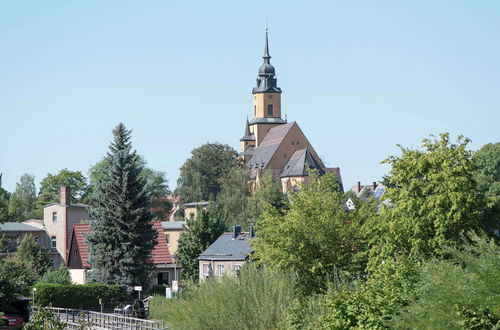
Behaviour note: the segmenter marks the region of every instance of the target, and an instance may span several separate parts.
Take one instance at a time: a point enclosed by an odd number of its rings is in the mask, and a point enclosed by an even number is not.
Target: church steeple
[[[265,40],[265,45],[264,54],[262,58],[264,59],[263,63],[260,67],[258,73],[257,82],[257,86],[253,88],[253,94],[260,93],[281,93],[281,89],[277,85],[277,80],[275,77],[275,69],[270,63],[271,55],[270,57],[269,50],[268,32],[268,28],[266,25]]]

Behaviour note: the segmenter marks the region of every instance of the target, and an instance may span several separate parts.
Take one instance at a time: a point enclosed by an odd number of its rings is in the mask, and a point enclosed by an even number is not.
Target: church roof
[[[308,169],[317,169],[320,175],[326,174],[325,172],[307,149],[302,149],[294,152],[290,158],[280,174],[280,177],[285,177],[308,176]]]
[[[255,148],[254,153],[252,157],[248,163],[249,168],[254,169],[261,168],[265,168],[288,133],[295,122],[293,122],[286,124],[282,125],[271,128],[257,148]]]
[[[239,140],[242,141],[255,141],[255,137],[254,135],[250,133],[249,122],[247,117],[247,119],[245,127],[245,131],[244,136]]]

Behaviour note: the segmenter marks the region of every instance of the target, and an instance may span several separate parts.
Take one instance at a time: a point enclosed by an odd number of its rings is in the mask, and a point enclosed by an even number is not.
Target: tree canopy
[[[354,211],[346,212],[343,200],[343,194],[340,190],[336,177],[330,173],[320,177],[316,175],[310,184],[303,186],[301,190],[291,195],[290,208],[282,214],[274,207],[268,204],[262,218],[256,225],[257,238],[252,241],[253,257],[257,262],[281,269],[297,273],[301,279],[301,283],[305,291],[320,291],[326,288],[327,281],[333,278],[338,271],[356,274],[362,270],[362,266],[358,265],[355,256],[362,250],[361,229],[364,219],[375,209],[368,204]]]
[[[11,221],[17,221],[21,222],[33,217],[35,208],[36,196],[36,190],[34,180],[34,176],[29,174],[23,174],[20,179],[20,181],[16,184],[16,188],[14,192],[10,195],[9,204],[9,216]]]
[[[186,230],[182,232],[179,241],[179,250],[178,248],[179,261],[182,268],[182,276],[183,280],[193,281],[197,282],[199,275],[199,271],[198,256],[220,236],[225,231],[225,212],[220,206],[212,206],[206,211],[199,210],[197,218],[187,220]]]
[[[92,195],[93,202],[89,212],[95,220],[91,224],[93,231],[88,238],[90,253],[89,261],[93,270],[90,276],[92,281],[109,284],[118,284],[125,285],[130,292],[134,285],[148,286],[153,266],[151,262],[151,253],[156,243],[157,235],[150,222],[152,218],[150,211],[150,199],[145,190],[146,180],[141,174],[143,167],[139,163],[130,141],[131,133],[121,122],[113,131],[114,139],[110,145],[106,160],[105,171],[95,184],[95,190]]]
[[[422,150],[408,149],[400,146],[402,156],[390,156],[385,162],[393,166],[386,179],[387,189],[385,197],[391,200],[391,205],[382,208],[380,217],[368,225],[371,231],[371,264],[373,268],[388,256],[393,257],[397,255],[411,255],[430,256],[440,254],[441,247],[451,241],[459,240],[465,232],[482,228],[485,223],[482,222],[486,206],[484,198],[480,198],[477,184],[473,176],[476,166],[472,159],[472,152],[466,148],[470,140],[459,135],[456,143],[451,143],[448,134],[442,134],[437,138],[427,138],[423,140]]]
[[[213,201],[216,200],[217,196],[221,189],[221,178],[228,174],[231,170],[239,166],[240,162],[237,152],[229,146],[217,143],[207,143],[191,151],[191,157],[187,159],[180,169],[180,175],[177,184],[176,194],[181,196],[181,202]]]

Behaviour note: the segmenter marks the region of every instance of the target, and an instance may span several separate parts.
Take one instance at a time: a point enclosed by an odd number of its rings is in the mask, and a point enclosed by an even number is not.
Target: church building
[[[322,161],[296,122],[288,122],[282,118],[281,97],[282,90],[277,85],[277,80],[275,74],[275,69],[270,63],[268,32],[266,27],[265,44],[263,62],[259,69],[256,84],[252,91],[253,105],[253,117],[251,121],[247,119],[244,136],[240,139],[241,145],[240,157],[244,159],[251,172],[252,186],[258,185],[259,179],[264,171],[271,171],[275,176],[280,178],[284,193],[310,181],[308,174],[309,169],[316,169],[322,175],[328,172],[334,172],[342,187],[340,168],[327,168]]]

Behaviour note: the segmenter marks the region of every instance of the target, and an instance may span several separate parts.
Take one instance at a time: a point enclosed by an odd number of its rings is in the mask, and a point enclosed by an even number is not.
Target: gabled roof
[[[17,232],[15,231],[24,232],[29,232],[44,231],[44,229],[30,225],[18,222],[6,222],[4,223],[0,223],[0,232]]]
[[[198,260],[224,260],[229,261],[234,260],[238,260],[245,261],[252,252],[249,244],[250,234],[246,232],[241,233],[233,240],[233,233],[231,232],[229,233],[224,233],[198,257]]]
[[[86,240],[87,235],[91,233],[90,227],[88,223],[78,223],[73,225],[73,232],[71,237],[70,248],[70,252],[73,247],[74,243],[78,249],[79,254],[81,262],[83,268],[90,268],[90,264],[88,262],[89,254],[88,250],[88,246]],[[68,257],[68,265],[70,259],[74,256],[70,253]]]
[[[161,224],[163,229],[166,230],[183,230],[184,227],[186,223],[186,221],[162,221]]]
[[[302,149],[294,152],[280,174],[280,177],[285,177],[308,176],[308,169],[317,169],[322,176],[325,172],[307,149]]]
[[[262,168],[266,168],[266,167],[280,145],[292,127],[295,123],[294,121],[289,123],[285,124],[271,128],[257,148],[255,148],[254,153],[252,157],[248,162],[249,168],[253,169]]]
[[[80,260],[83,268],[92,268],[88,261],[89,257],[88,245],[86,241],[87,234],[93,233],[89,223],[73,224],[73,229],[70,246],[70,252],[74,247],[74,243],[78,248]],[[153,229],[155,229],[158,235],[156,244],[152,252],[152,261],[154,265],[172,263],[172,259],[169,251],[168,246],[161,222],[155,221],[151,222]],[[70,253],[68,259],[68,266],[73,255],[72,254]]]

